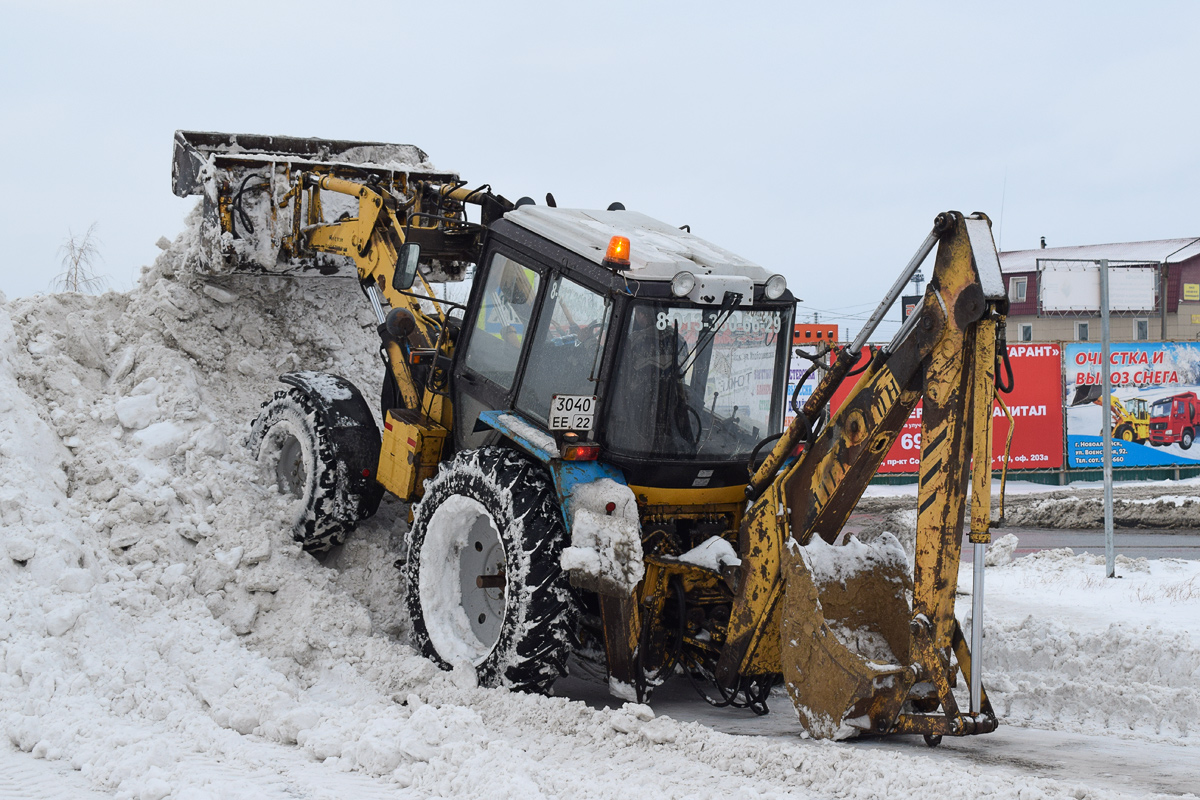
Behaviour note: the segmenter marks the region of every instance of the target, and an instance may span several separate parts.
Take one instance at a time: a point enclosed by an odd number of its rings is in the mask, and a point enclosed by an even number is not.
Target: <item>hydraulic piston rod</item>
[[[942,214],[936,219],[934,228],[923,242],[917,251],[873,313],[848,349],[853,355],[858,353],[898,298],[905,287],[936,245],[941,231],[945,228]]]
[[[831,399],[835,390],[857,362],[860,351],[913,276],[938,243],[940,236],[955,223],[951,213],[941,213],[935,219],[933,228],[850,346],[842,350],[802,408],[802,412],[785,431],[761,466],[752,475],[746,488],[746,496],[752,500],[758,497],[786,458],[795,448],[810,426]]]

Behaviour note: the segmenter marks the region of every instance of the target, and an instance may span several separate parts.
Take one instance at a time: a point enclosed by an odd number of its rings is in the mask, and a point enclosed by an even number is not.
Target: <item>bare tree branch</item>
[[[95,234],[97,223],[92,223],[81,237],[69,231],[69,237],[59,249],[62,258],[61,263],[65,270],[55,277],[52,283],[52,288],[58,291],[92,293],[103,288],[107,282],[104,276],[97,274],[97,265],[102,259],[98,247],[100,241]]]

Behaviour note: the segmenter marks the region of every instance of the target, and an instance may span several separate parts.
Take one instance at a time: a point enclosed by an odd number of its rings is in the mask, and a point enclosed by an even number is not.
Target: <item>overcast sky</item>
[[[61,244],[95,223],[104,272],[113,288],[128,289],[157,252],[156,239],[176,236],[193,201],[176,199],[169,188],[172,135],[175,128],[413,143],[473,184],[488,183],[510,199],[554,193],[561,207],[603,207],[613,200],[692,231],[787,276],[805,320],[814,314],[857,328],[944,209],[987,212],[1003,250],[1034,248],[1043,235],[1051,246],[1200,235],[1196,210],[1200,4],[1191,3],[862,3],[853,12],[841,3],[490,3],[112,2],[0,3],[7,33],[0,54],[3,168],[0,172],[0,289],[11,298],[46,291],[61,268]]]

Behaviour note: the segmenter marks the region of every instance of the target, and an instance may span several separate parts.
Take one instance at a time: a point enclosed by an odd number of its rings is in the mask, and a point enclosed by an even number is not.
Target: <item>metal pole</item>
[[[982,693],[981,667],[982,661],[984,586],[985,557],[987,545],[982,543],[974,543],[973,548],[973,579],[970,659],[970,707],[972,715],[981,713]]]
[[[1115,577],[1115,551],[1113,525],[1112,452],[1112,419],[1110,365],[1111,361],[1108,268],[1108,260],[1099,260],[1100,274],[1101,337],[1102,364],[1101,369],[1103,408],[1102,430],[1103,434],[1104,490],[1104,517],[1106,560],[1106,577],[1111,578]]]

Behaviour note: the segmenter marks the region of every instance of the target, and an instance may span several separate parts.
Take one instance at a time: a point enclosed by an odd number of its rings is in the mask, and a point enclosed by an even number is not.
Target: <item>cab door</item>
[[[475,279],[482,282],[482,289],[472,297],[472,303],[463,322],[461,349],[456,359],[454,372],[455,444],[457,449],[474,449],[491,443],[496,434],[489,429],[475,432],[475,423],[481,411],[512,408],[515,388],[529,348],[529,335],[543,287],[544,268],[504,250],[494,250],[484,260],[483,270]]]

